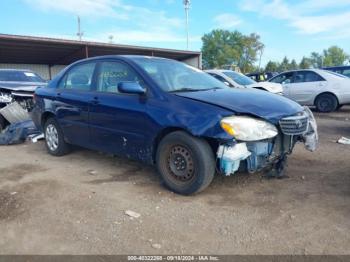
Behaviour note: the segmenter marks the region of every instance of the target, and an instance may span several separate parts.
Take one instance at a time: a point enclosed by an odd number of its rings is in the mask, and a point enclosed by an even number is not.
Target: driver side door
[[[144,85],[142,78],[137,74],[131,66],[122,61],[116,60],[105,60],[98,64],[96,80],[96,88],[93,100],[90,105],[89,116],[89,121],[91,133],[91,144],[98,150],[142,160],[142,153],[145,146],[146,137],[144,130],[145,123],[147,120],[146,103],[147,99],[147,93],[142,95],[121,93],[118,90],[118,84],[122,82],[138,82],[142,85]]]
[[[293,97],[294,96],[292,91],[291,88],[292,85],[294,80],[294,72],[287,72],[279,75],[270,80],[270,82],[278,83],[282,85],[283,89],[283,94],[284,96],[293,100],[294,100]]]

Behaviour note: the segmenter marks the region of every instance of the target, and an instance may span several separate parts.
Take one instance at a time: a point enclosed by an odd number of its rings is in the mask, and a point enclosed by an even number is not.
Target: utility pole
[[[189,19],[189,15],[190,3],[191,5],[190,0],[183,0],[184,7],[186,16],[186,23],[187,39],[187,51],[189,48],[189,21],[188,21]]]
[[[80,16],[77,16],[78,26],[78,30],[77,34],[79,41],[82,41],[82,37],[84,33],[81,31],[81,27]]]
[[[261,65],[261,61],[264,50],[263,46],[260,50],[259,63],[259,68],[258,69],[260,73]]]
[[[111,44],[113,44],[113,40],[114,36],[113,35],[109,35],[108,37],[110,45]]]

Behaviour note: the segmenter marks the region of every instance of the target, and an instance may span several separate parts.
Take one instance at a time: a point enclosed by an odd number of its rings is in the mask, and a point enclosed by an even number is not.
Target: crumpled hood
[[[175,95],[219,106],[239,114],[250,114],[264,119],[275,124],[283,117],[290,116],[302,111],[304,110],[300,105],[293,101],[282,96],[263,91],[252,89],[239,89],[232,88],[228,89],[218,89],[205,91],[189,92],[180,92]]]
[[[261,87],[265,89],[270,92],[275,93],[281,93],[283,92],[283,88],[281,84],[277,83],[267,82],[257,82],[259,83],[250,84],[252,85],[247,85],[247,87],[255,88],[257,87]]]
[[[39,87],[41,87],[47,85],[47,83],[39,82],[10,82],[0,81],[0,88],[9,90],[14,91],[18,91],[33,92]]]

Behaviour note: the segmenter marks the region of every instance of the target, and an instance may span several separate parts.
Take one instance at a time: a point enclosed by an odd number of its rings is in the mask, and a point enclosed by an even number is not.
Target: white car
[[[231,87],[240,88],[253,88],[271,92],[272,93],[278,94],[282,95],[283,91],[282,85],[274,83],[268,82],[257,82],[246,76],[240,73],[230,70],[205,70],[205,72],[206,72],[219,80],[227,85]]]
[[[296,70],[282,73],[268,80],[272,83],[278,83],[283,85],[283,95],[303,105],[310,106],[316,106],[317,110],[321,112],[331,112],[336,110],[345,104],[350,104],[350,78],[333,72],[319,69],[309,69],[305,70]]]

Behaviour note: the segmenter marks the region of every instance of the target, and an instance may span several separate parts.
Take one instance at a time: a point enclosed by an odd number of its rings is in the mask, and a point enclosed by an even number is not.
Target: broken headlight
[[[243,141],[254,141],[266,139],[274,137],[278,134],[277,128],[273,125],[265,121],[245,116],[231,116],[223,118],[220,122],[221,127],[229,134],[235,137],[235,139]]]

